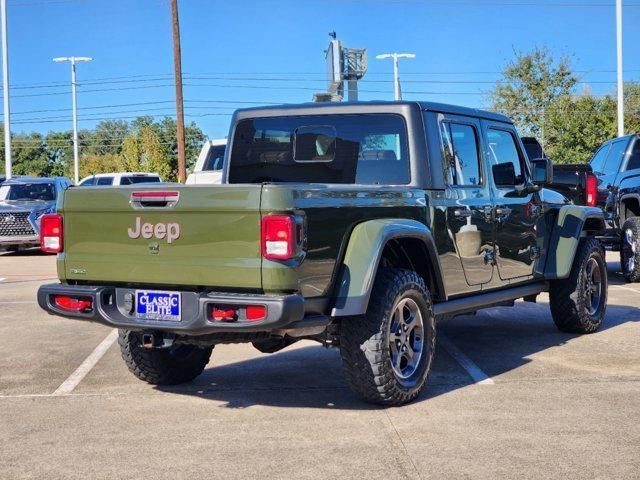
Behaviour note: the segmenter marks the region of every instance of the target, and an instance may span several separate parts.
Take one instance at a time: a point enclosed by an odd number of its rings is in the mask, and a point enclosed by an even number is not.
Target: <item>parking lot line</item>
[[[486,385],[491,385],[496,383],[488,376],[450,340],[441,333],[438,333],[437,338],[437,343],[443,347],[463,368],[471,377],[475,383]]]
[[[113,329],[107,336],[91,353],[82,363],[52,394],[54,396],[70,394],[104,355],[107,351],[116,341],[118,334],[118,329]]]
[[[4,278],[0,278],[0,282],[4,281],[6,278],[2,277]]]

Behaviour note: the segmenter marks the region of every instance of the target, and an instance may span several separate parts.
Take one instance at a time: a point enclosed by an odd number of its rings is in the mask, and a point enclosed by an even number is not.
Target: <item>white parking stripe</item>
[[[490,385],[494,384],[494,381],[482,371],[479,367],[445,336],[441,333],[437,333],[437,343],[445,349],[466,371],[477,384]]]
[[[83,362],[52,394],[54,396],[70,394],[91,370],[104,355],[107,351],[114,343],[118,336],[118,329],[113,329],[109,334],[93,351]]]
[[[0,278],[0,282],[4,281],[5,280],[7,279],[5,278]]]

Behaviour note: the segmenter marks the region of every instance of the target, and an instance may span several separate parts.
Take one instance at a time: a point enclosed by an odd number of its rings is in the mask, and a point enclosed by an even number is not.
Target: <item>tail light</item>
[[[41,217],[40,230],[40,242],[41,250],[46,253],[60,253],[63,249],[63,219],[61,215],[57,214],[46,214]]]
[[[301,223],[297,222],[295,217],[290,215],[277,215],[267,215],[262,218],[261,234],[262,252],[263,258],[270,260],[285,260],[290,259],[297,255],[302,244],[303,233]]]
[[[597,202],[597,195],[598,191],[597,186],[597,177],[591,173],[587,175],[586,182],[586,187],[585,191],[586,195],[586,203],[585,201],[586,206],[592,206],[590,207],[596,206]]]
[[[210,311],[210,319],[214,321],[231,322],[242,321],[251,321],[249,322],[264,320],[267,316],[268,311],[266,305],[214,305]]]
[[[86,312],[93,309],[93,303],[91,297],[75,297],[63,295],[56,295],[53,300],[55,305],[61,309],[72,312]]]

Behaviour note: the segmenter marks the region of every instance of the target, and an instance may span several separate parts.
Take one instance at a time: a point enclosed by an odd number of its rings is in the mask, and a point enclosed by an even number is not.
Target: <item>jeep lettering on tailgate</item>
[[[158,239],[162,239],[166,238],[168,244],[170,244],[180,236],[180,225],[177,223],[163,223],[161,222],[154,224],[142,221],[141,217],[136,217],[134,228],[128,228],[128,236],[132,239],[136,239],[140,237],[147,239],[154,237]]]

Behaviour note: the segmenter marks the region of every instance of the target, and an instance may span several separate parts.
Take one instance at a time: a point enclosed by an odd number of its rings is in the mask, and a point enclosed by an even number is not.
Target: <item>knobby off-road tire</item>
[[[160,349],[147,349],[142,346],[142,336],[140,332],[120,329],[118,340],[122,356],[128,368],[137,378],[151,384],[164,385],[173,385],[188,382],[199,376],[209,361],[213,347],[202,348],[192,345],[178,345],[172,348]]]
[[[622,272],[625,278],[629,282],[636,282],[640,281],[640,217],[631,217],[626,220],[622,228],[621,236],[620,255],[620,259]]]
[[[551,282],[550,291],[550,306],[553,319],[559,330],[570,333],[593,333],[599,328],[605,316],[607,300],[607,272],[603,248],[596,239],[583,239],[579,242],[569,278]]]
[[[379,271],[375,281],[368,308],[364,316],[347,319],[341,325],[340,349],[343,366],[348,384],[356,395],[367,402],[385,405],[399,405],[409,402],[417,397],[425,384],[431,367],[435,349],[436,330],[430,294],[422,278],[415,272],[403,269],[385,268]]]

